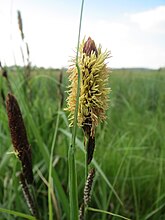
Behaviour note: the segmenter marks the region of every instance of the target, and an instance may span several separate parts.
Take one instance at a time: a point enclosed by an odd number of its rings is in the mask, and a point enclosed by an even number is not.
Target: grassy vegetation
[[[94,160],[90,166],[96,166],[96,176],[95,176],[90,207],[99,209],[125,216],[129,218],[138,220],[149,219],[156,220],[165,218],[165,193],[164,189],[165,181],[164,175],[165,159],[165,117],[164,113],[165,105],[165,72],[163,69],[158,71],[154,70],[131,70],[123,69],[121,70],[112,70],[109,84],[112,89],[110,96],[110,107],[107,113],[107,119],[106,123],[100,125],[96,132],[96,149],[94,155]],[[48,198],[49,162],[52,146],[55,142],[55,147],[53,155],[52,183],[53,189],[49,188],[54,199],[53,206],[53,219],[68,219],[69,202],[68,201],[68,148],[71,141],[71,131],[68,125],[67,113],[63,110],[66,104],[65,100],[68,94],[65,93],[68,82],[67,75],[65,70],[42,69],[36,68],[32,70],[31,78],[26,82],[24,76],[24,69],[18,67],[14,69],[8,68],[8,76],[12,90],[18,101],[22,112],[32,150],[33,167],[35,182],[35,192],[37,199],[40,213],[43,219],[48,219]],[[6,112],[2,96],[0,97],[0,103],[0,207],[6,209],[17,211],[31,215],[24,200],[19,181],[18,172],[20,169],[20,162],[13,153]],[[84,176],[83,132],[78,128],[76,143],[76,157],[78,186],[79,204],[81,204],[83,198]],[[120,219],[103,213],[88,211],[88,219],[97,219],[101,220],[110,219]],[[5,78],[0,75],[0,87],[6,96],[9,90],[9,86]],[[1,210],[0,219],[8,220],[13,219],[21,219],[24,217],[15,217]],[[117,199],[111,186],[112,186],[121,200]],[[63,80],[60,84],[60,75],[61,71],[63,75]],[[61,104],[61,98],[64,98],[64,105]],[[59,110],[59,102],[61,106]]]

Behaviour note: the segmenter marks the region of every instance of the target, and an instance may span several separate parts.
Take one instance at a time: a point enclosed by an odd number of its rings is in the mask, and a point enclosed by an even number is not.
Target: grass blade
[[[0,212],[3,213],[4,213],[17,216],[17,217],[21,217],[29,220],[37,220],[35,217],[22,213],[15,211],[2,208],[0,208]]]
[[[52,171],[53,155],[54,150],[57,134],[57,132],[59,124],[59,111],[57,114],[57,118],[56,125],[53,138],[52,144],[50,157],[49,170],[49,178],[48,193],[48,198],[49,214],[49,220],[53,220],[52,202],[51,197],[51,192],[53,189],[52,175]]]
[[[89,207],[88,208],[89,211],[98,212],[106,214],[119,218],[127,220],[132,220],[130,219],[129,219],[123,216],[110,212],[106,211],[93,208]]]

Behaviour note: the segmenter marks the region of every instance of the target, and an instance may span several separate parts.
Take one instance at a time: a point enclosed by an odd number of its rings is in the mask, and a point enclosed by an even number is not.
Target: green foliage
[[[124,216],[128,218],[139,220],[148,219],[156,220],[165,218],[165,194],[164,190],[165,180],[164,175],[165,159],[165,116],[164,112],[165,106],[165,70],[128,70],[124,69],[122,70],[114,70],[110,75],[110,86],[112,89],[110,96],[110,108],[107,112],[107,119],[106,123],[100,125],[96,131],[96,149],[94,155],[95,159],[91,165],[96,167],[96,176],[95,176],[90,206],[98,210],[105,210],[106,212],[100,212],[88,211],[88,219],[99,219],[103,220],[110,219],[118,219],[114,216],[110,216],[107,212]],[[43,177],[50,183],[49,168],[51,150],[54,142],[54,151],[52,159],[53,163],[52,169],[53,189],[49,188],[53,192],[55,203],[52,201],[52,215],[54,219],[69,219],[68,166],[67,155],[71,137],[71,132],[68,126],[67,114],[62,107],[59,111],[59,104],[61,100],[61,94],[59,90],[59,75],[62,70],[44,69],[33,69],[28,83],[24,79],[24,73],[22,68],[17,67],[16,69],[8,68],[8,76],[13,92],[19,103],[23,116],[32,150],[33,169],[35,180],[36,196],[38,203],[40,213],[43,219],[48,219],[48,187]],[[2,97],[0,97],[0,203],[1,211],[5,209],[17,211],[31,215],[23,197],[19,182],[18,173],[20,170],[20,164],[13,152],[9,131],[6,111],[4,107]],[[81,204],[84,184],[84,152],[81,150],[83,145],[83,135],[81,129],[78,129],[76,143],[76,160],[78,187],[79,204]],[[65,92],[68,84],[66,71],[62,69],[63,73],[63,82],[60,86],[65,101],[67,95]],[[0,85],[6,96],[8,91],[8,87],[5,78],[0,75]],[[1,219],[8,220],[13,219],[12,212],[4,211],[0,213]],[[21,219],[19,216],[14,219]]]

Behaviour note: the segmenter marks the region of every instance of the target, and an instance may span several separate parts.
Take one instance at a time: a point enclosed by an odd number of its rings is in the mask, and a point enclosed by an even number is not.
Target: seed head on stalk
[[[32,184],[33,182],[32,161],[31,154],[31,149],[28,141],[25,127],[20,109],[17,101],[15,97],[10,93],[7,96],[6,102],[6,106],[10,131],[12,141],[15,152],[22,164],[22,168],[24,177],[26,180],[28,184]]]
[[[81,72],[81,76],[80,95],[79,99],[78,120],[78,126],[83,128],[85,135],[88,140],[87,146],[88,158],[88,165],[92,159],[95,145],[95,130],[98,125],[99,121],[105,121],[106,117],[105,113],[108,107],[108,97],[110,90],[107,84],[109,72],[108,72],[106,60],[110,57],[110,52],[106,50],[105,52],[100,51],[102,46],[96,47],[95,42],[89,37],[87,41],[83,40],[82,44],[80,45],[79,56],[79,65]],[[77,59],[74,58],[70,67],[68,71],[70,75],[69,78],[70,83],[69,90],[69,95],[67,101],[67,110],[71,113],[69,114],[70,126],[74,125],[73,124],[74,118],[74,113],[76,105],[76,99],[78,78],[78,74],[77,69],[75,63]]]
[[[91,193],[92,186],[95,174],[95,170],[94,168],[90,170],[85,184],[84,191],[84,204],[87,205],[88,205],[88,204],[90,201],[91,197],[90,193]]]
[[[94,178],[95,174],[95,170],[93,167],[89,172],[87,177],[84,189],[83,202],[80,207],[79,212],[79,220],[83,220],[84,219],[84,215],[85,209],[88,205],[90,201],[91,197],[91,191]]]
[[[21,13],[18,9],[17,13],[18,19],[18,24],[21,35],[22,40],[24,40],[23,26],[22,17],[21,18]]]

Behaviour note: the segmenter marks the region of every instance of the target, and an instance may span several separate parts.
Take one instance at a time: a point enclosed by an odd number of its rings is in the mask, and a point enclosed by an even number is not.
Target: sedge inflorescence
[[[82,44],[80,45],[79,54],[78,64],[80,68],[81,79],[80,92],[78,114],[78,126],[82,127],[86,135],[86,136],[94,138],[95,134],[95,129],[100,121],[104,121],[106,117],[105,112],[108,107],[108,97],[110,90],[107,84],[109,72],[108,73],[107,65],[105,61],[111,56],[109,51],[102,52],[100,45],[97,49],[94,41],[89,37],[87,41],[83,40]],[[74,118],[74,113],[76,105],[76,100],[78,77],[78,72],[75,64],[76,60],[75,58],[71,61],[73,62],[68,71],[70,74],[69,79],[71,83],[69,89],[68,103],[67,110],[71,113],[69,114],[70,126],[74,125],[73,124]]]
[[[10,93],[7,96],[6,103],[6,107],[8,118],[8,120],[10,131],[12,141],[15,152],[21,162],[23,171],[23,175],[26,180],[28,184],[32,184],[33,182],[32,160],[31,149],[30,145],[28,141],[25,125],[23,120],[21,111],[19,105],[15,96]]]

